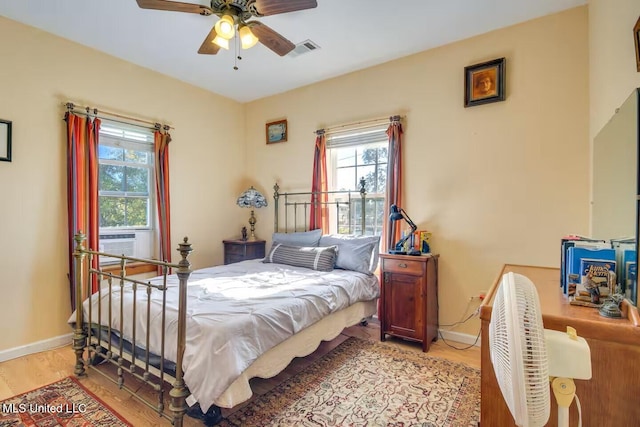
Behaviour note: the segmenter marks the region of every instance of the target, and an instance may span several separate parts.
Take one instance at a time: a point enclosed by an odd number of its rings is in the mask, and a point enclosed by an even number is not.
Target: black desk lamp
[[[403,250],[403,247],[407,240],[411,238],[414,234],[417,228],[404,209],[399,208],[394,204],[389,207],[391,212],[389,218],[391,225],[396,221],[404,219],[408,223],[411,228],[411,232],[395,244],[395,248],[388,251],[391,254],[408,255],[417,256],[421,255],[421,252],[412,247],[408,252]],[[393,230],[393,227],[389,228]]]

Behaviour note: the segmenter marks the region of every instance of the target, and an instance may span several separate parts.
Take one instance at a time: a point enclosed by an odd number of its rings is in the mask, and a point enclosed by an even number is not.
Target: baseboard
[[[456,332],[448,331],[440,329],[439,332],[445,340],[449,341],[453,341],[469,345],[474,345],[480,348],[480,343],[481,339],[479,337],[477,340],[477,335],[472,335]]]
[[[25,345],[0,351],[0,362],[2,362],[35,353],[49,350],[71,344],[72,340],[72,333],[67,334],[39,341]]]
[[[31,354],[49,350],[70,344],[72,340],[72,333],[71,333],[48,339],[9,349],[0,351],[0,362],[2,362]],[[445,340],[471,345],[475,342],[475,346],[480,346],[480,339],[476,340],[476,336],[462,333],[443,330],[439,330],[439,332]],[[377,321],[377,316],[373,316]]]

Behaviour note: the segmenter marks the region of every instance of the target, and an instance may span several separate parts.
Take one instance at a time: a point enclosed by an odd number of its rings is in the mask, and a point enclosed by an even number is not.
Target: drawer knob
[[[399,262],[398,267],[403,268],[407,268],[407,264],[405,263],[400,263]]]

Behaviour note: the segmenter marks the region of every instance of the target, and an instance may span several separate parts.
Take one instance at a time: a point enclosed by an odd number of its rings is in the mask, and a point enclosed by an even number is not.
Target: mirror
[[[640,124],[638,107],[640,94],[640,89],[635,89],[615,114],[594,139],[593,153],[592,222],[592,237],[605,240],[631,238],[637,241],[639,224],[638,208],[640,201],[638,201],[639,177],[638,163],[639,129]],[[634,262],[621,256],[625,247],[637,258],[637,247],[632,243],[617,245],[620,252],[616,269],[620,283],[627,297],[637,306],[637,282]]]

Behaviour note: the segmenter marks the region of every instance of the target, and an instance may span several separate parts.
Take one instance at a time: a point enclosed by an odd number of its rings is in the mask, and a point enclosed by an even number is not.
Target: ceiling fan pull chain
[[[235,40],[234,45],[235,43],[235,51],[236,57],[234,60],[234,65],[233,69],[237,71],[239,68],[237,65],[237,61],[240,60],[242,60],[242,58],[239,54],[238,36],[236,31],[236,34],[234,38]]]

